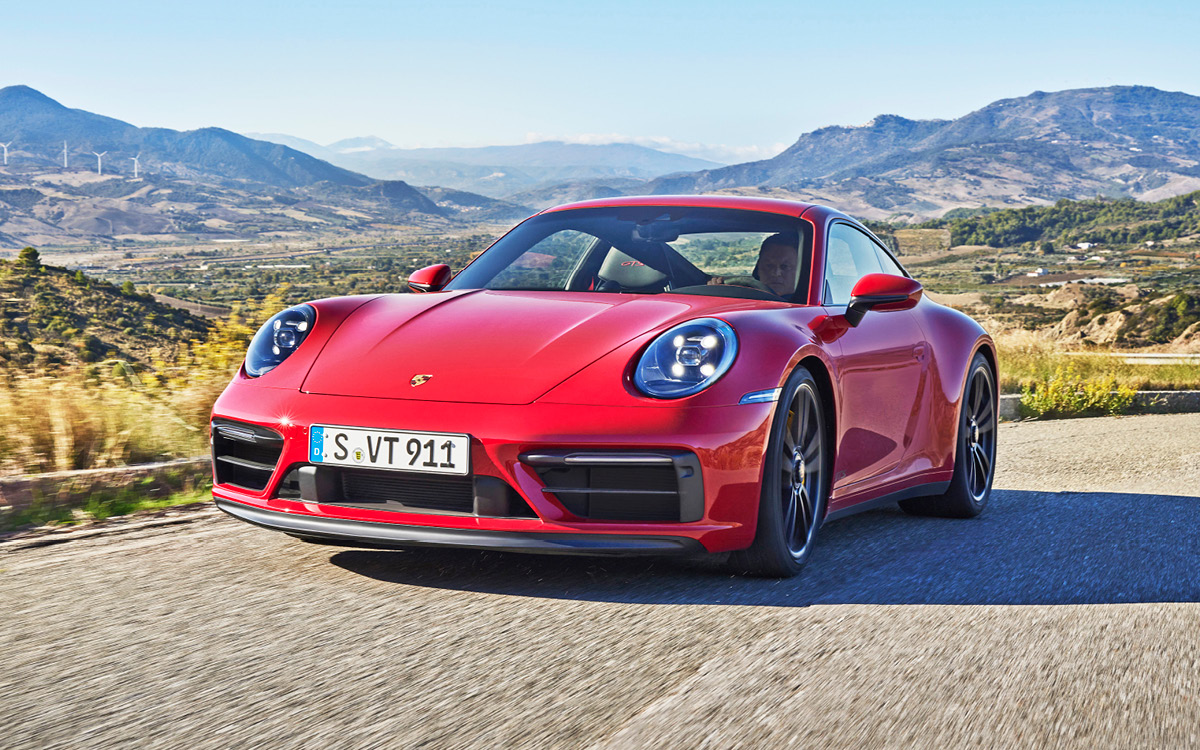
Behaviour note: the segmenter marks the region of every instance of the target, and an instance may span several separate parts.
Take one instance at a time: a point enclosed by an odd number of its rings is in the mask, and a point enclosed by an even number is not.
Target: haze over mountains
[[[539,187],[577,180],[626,178],[650,179],[667,174],[717,168],[722,164],[627,143],[595,145],[550,141],[526,144],[469,148],[428,148],[402,149],[374,136],[345,139],[325,146],[289,135],[252,133],[247,136],[285,145],[334,164],[379,179],[397,179],[420,185],[435,185],[474,192],[494,197],[504,197]]]

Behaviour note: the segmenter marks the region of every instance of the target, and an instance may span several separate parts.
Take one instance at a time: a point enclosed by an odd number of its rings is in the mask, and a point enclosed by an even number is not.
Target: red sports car
[[[239,519],[311,541],[358,546],[442,545],[523,552],[603,554],[734,553],[730,558],[739,571],[770,576],[794,576],[807,560],[823,522],[893,501],[912,513],[962,517],[976,516],[988,502],[994,470],[997,421],[997,358],[992,340],[973,319],[929,300],[884,244],[853,219],[827,207],[775,200],[720,196],[652,196],[587,201],[545,210],[519,224],[455,276],[445,264],[421,269],[408,282],[417,293],[333,298],[295,306],[272,317],[254,337],[241,370],[214,406],[211,428],[217,506]]]

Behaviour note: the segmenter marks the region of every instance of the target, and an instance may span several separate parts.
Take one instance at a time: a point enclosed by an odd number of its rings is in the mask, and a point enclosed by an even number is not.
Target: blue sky
[[[401,146],[487,145],[553,138],[592,142],[627,140],[736,160],[770,155],[806,131],[829,124],[859,125],[884,112],[915,118],[954,118],[999,99],[1046,90],[1138,83],[1200,95],[1200,2],[960,2],[782,2],[759,0],[571,3],[446,0],[419,2],[272,3],[215,1],[200,3],[66,1],[5,7],[0,23],[5,42],[0,85],[27,84],[66,104],[147,126],[186,129],[214,125],[241,132],[281,132],[325,143],[349,136],[376,135]]]

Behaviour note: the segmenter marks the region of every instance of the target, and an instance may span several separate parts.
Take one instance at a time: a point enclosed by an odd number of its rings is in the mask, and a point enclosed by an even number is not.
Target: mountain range
[[[1101,196],[1156,200],[1200,189],[1200,97],[1142,86],[1116,86],[1033,94],[998,101],[956,119],[916,120],[892,114],[879,115],[863,126],[828,126],[803,134],[789,147],[771,159],[727,166],[685,167],[648,149],[622,144],[597,147],[555,143],[471,149],[397,149],[378,137],[354,138],[323,146],[283,136],[266,136],[342,166],[377,176],[454,186],[537,208],[575,200],[644,193],[657,194],[720,192],[760,194],[831,204],[870,219],[919,220],[938,217],[951,210],[1049,204],[1063,198],[1078,199]],[[652,170],[673,171],[669,174],[647,175]]]
[[[302,231],[317,228],[351,228],[382,224],[428,225],[432,228],[472,221],[513,222],[531,214],[527,207],[459,191],[423,192],[400,180],[379,180],[351,171],[287,146],[251,138],[216,127],[183,132],[162,128],[141,128],[116,119],[68,107],[25,85],[0,89],[0,142],[8,142],[8,165],[0,169],[0,247],[94,243],[119,237],[138,238],[188,235],[196,238],[243,237],[274,231]]]
[[[725,166],[628,144],[588,145],[553,142],[479,148],[399,149],[376,137],[356,137],[323,146],[285,135],[249,137],[216,127],[183,132],[139,126],[65,106],[26,86],[0,88],[0,142],[9,142],[10,166],[0,168],[0,246],[94,242],[121,236],[243,236],[316,227],[348,228],[397,224],[443,227],[471,222],[511,223],[542,207],[573,200],[620,195],[721,192],[782,197],[830,204],[866,219],[917,220],[939,217],[952,210],[1041,205],[1098,195],[1156,200],[1200,189],[1200,97],[1141,86],[1118,86],[1034,94],[998,101],[953,120],[916,120],[884,114],[859,127],[831,126],[809,132],[772,159]],[[135,156],[140,161],[139,179],[131,179]]]
[[[1141,86],[1118,86],[1045,93],[1001,100],[954,120],[914,120],[883,114],[862,127],[826,127],[804,134],[791,146],[772,159],[656,179],[634,189],[657,194],[723,191],[769,193],[832,204],[867,218],[930,218],[955,208],[1001,207],[1047,204],[1062,198],[1078,199],[1100,195],[1155,200],[1200,189],[1200,97]],[[536,196],[525,196],[535,206]]]
[[[348,138],[323,146],[304,139],[277,133],[249,133],[249,137],[281,144],[334,164],[378,179],[401,180],[420,185],[435,185],[500,197],[571,181],[595,179],[623,179],[646,180],[668,174],[718,168],[718,163],[627,143],[616,143],[595,145],[549,141],[525,144],[466,148],[399,148],[375,136]]]
[[[342,185],[363,186],[374,182],[370,178],[336,166],[285,146],[256,140],[216,127],[183,132],[162,128],[140,128],[120,120],[67,107],[28,86],[12,86],[0,90],[0,132],[11,145],[11,156],[49,166],[62,164],[64,143],[69,165],[96,166],[96,153],[104,153],[100,166],[115,174],[132,174],[132,157],[138,156],[145,172],[154,172],[175,177],[225,180],[234,179],[283,187],[301,187],[324,181]]]

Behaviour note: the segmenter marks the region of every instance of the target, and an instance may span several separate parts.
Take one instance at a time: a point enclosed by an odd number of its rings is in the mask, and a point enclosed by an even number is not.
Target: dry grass
[[[29,473],[115,466],[205,453],[207,442],[204,414],[219,393],[196,387],[176,389],[147,385],[138,378],[125,378],[120,365],[113,366],[118,374],[93,375],[80,369],[57,376],[20,376],[7,381],[0,390],[0,420],[6,427],[0,435],[0,474]]]
[[[235,309],[228,318],[218,321],[204,342],[192,347],[175,363],[156,362],[151,371],[136,373],[123,362],[112,361],[64,370],[52,374],[8,373],[0,381],[0,476],[116,466],[204,454],[208,449],[207,425],[212,405],[240,364],[247,344],[260,322],[282,308],[282,290],[249,310]]]
[[[282,291],[249,310],[237,310],[218,323],[205,342],[192,348],[178,363],[157,363],[151,372],[135,374],[122,363],[108,362],[52,374],[11,374],[0,379],[0,475],[107,467],[204,454],[208,449],[207,423],[212,405],[240,363],[247,343],[260,322],[282,307]],[[1064,356],[1062,346],[1045,335],[988,323],[999,350],[1001,392],[1016,393],[1052,382],[1057,374],[1067,370],[1081,383],[1112,381],[1139,390],[1200,389],[1200,367],[1193,365],[1130,365],[1104,356]]]
[[[1006,329],[996,324],[986,324],[997,344],[999,363],[1001,393],[1016,393],[1050,382],[1059,371],[1071,370],[1080,381],[1087,382],[1112,379],[1116,384],[1139,390],[1177,390],[1200,389],[1200,367],[1192,364],[1146,365],[1124,363],[1121,359],[1105,356],[1104,350],[1069,349],[1044,334],[1017,329]],[[1079,352],[1067,356],[1066,351]]]

